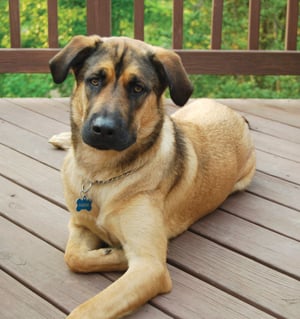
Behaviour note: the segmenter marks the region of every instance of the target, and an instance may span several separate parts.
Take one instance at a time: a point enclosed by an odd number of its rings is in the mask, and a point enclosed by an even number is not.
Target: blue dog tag
[[[79,212],[82,210],[91,211],[92,207],[92,200],[88,199],[86,196],[82,196],[84,197],[77,199],[76,204],[76,211]]]

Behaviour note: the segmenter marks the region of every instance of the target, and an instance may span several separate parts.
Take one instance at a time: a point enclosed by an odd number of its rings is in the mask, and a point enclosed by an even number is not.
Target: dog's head
[[[72,70],[76,79],[76,84],[72,99],[72,125],[73,143],[77,143],[80,138],[87,144],[99,150],[112,150],[121,151],[128,148],[140,139],[147,137],[153,140],[153,132],[160,129],[158,123],[162,122],[161,98],[165,89],[169,87],[171,99],[178,105],[183,106],[190,96],[193,89],[178,55],[171,51],[149,45],[143,42],[127,38],[101,38],[97,36],[77,36],[50,61],[50,67],[53,78],[56,83],[60,83],[64,81],[69,71]]]

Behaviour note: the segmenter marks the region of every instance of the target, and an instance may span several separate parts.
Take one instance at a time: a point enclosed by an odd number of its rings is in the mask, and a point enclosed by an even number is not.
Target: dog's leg
[[[245,190],[246,188],[251,182],[255,173],[256,169],[256,158],[254,150],[253,150],[246,163],[242,171],[242,177],[238,180],[234,186],[232,191],[231,194],[236,192]]]
[[[118,224],[114,225],[114,229],[120,237],[124,250],[129,261],[129,267],[126,273],[114,283],[97,295],[75,309],[68,317],[68,319],[116,319],[128,314],[158,294],[170,291],[171,287],[171,280],[166,265],[167,240],[161,213],[159,209],[151,207],[150,200],[146,203],[136,202],[130,206],[127,211],[122,211],[118,216]],[[132,210],[134,205],[136,210]]]
[[[75,225],[71,220],[69,227],[70,233],[65,254],[65,260],[71,270],[75,272],[87,272],[110,271],[122,271],[128,268],[127,258],[126,258],[123,249],[111,247],[107,248],[100,248],[101,240],[95,235],[87,229],[83,227]]]

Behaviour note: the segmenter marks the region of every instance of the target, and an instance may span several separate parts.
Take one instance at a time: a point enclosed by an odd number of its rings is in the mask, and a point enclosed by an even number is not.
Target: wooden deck
[[[257,172],[253,182],[247,191],[230,197],[217,211],[193,225],[186,233],[169,243],[168,261],[174,287],[171,293],[157,297],[128,318],[144,318],[228,319],[247,318],[252,319],[275,318],[300,319],[300,100],[221,100],[226,104],[242,112],[250,122],[257,150]],[[68,99],[0,99],[0,263],[1,267],[0,288],[0,318],[44,318],[63,318],[76,306],[110,284],[120,275],[110,273],[86,275],[72,274],[63,261],[63,253],[68,234],[67,228],[68,214],[65,208],[59,170],[65,153],[54,149],[46,141],[52,135],[69,129]]]

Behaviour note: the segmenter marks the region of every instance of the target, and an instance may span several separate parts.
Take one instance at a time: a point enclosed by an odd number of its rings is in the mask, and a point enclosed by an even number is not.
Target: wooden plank
[[[172,29],[173,27],[172,34],[172,45],[173,49],[182,49],[183,43],[183,19],[184,1],[182,0],[173,0],[173,14]]]
[[[283,140],[286,140],[291,142],[300,144],[300,129],[295,127],[290,126],[282,123],[276,122],[254,115],[247,113],[246,109],[245,112],[240,111],[238,112],[248,120],[251,130],[253,130],[279,138]]]
[[[48,43],[50,48],[58,48],[58,7],[57,0],[47,0],[48,14]]]
[[[254,115],[281,123],[293,126],[293,127],[300,128],[300,99],[241,99],[218,99],[218,101],[236,110],[246,112]]]
[[[49,61],[55,54],[59,52],[59,49],[0,49],[0,73],[47,73],[50,71],[49,66]]]
[[[290,208],[300,211],[300,186],[288,182],[266,174],[257,171],[251,183],[246,190],[261,197],[275,202]]]
[[[64,207],[64,202],[62,186],[60,174],[58,171],[23,155],[0,144],[0,151],[1,155],[0,160],[0,174],[27,188],[44,197],[62,207]]]
[[[245,303],[238,299],[233,297],[198,279],[171,266],[169,268],[173,282],[173,289],[171,293],[159,296],[151,302],[167,312],[172,313],[174,318],[187,319],[196,319],[219,318],[221,313],[221,319],[249,319],[258,318],[262,319],[269,318],[275,318]]]
[[[257,170],[285,180],[291,182],[295,183],[300,186],[300,163],[298,162],[290,161],[280,157],[261,151],[256,151],[257,161]]]
[[[268,135],[253,131],[252,130],[251,134],[254,140],[255,147],[260,150],[295,162],[300,164],[300,146],[299,144],[287,141],[282,141],[282,139]]]
[[[270,267],[285,273],[299,280],[300,278],[300,242],[280,235],[258,226],[219,210],[209,215],[192,226],[191,229],[195,232],[215,241],[216,242],[256,260]]]
[[[94,0],[87,0],[86,5],[87,3],[87,31],[89,35],[96,34],[103,36],[111,36],[111,0],[100,0],[102,1]]]
[[[0,271],[0,294],[1,316],[2,319],[28,318],[32,319],[65,318],[65,314],[25,287],[17,281],[6,274],[2,271]]]
[[[0,257],[1,267],[24,282],[27,286],[31,286],[36,292],[42,293],[55,304],[67,312],[109,285],[110,281],[99,275],[94,274],[90,275],[81,275],[70,272],[64,262],[63,253],[59,251],[20,228],[4,219],[0,217],[1,239],[1,248]]]
[[[171,241],[168,252],[168,260],[179,267],[199,278],[206,281],[248,303],[254,305],[267,312],[281,318],[296,318],[300,311],[300,301],[293,302],[295,297],[300,295],[300,282],[296,280],[240,255],[191,232],[185,232],[182,236]]]
[[[222,209],[253,223],[283,235],[294,239],[300,241],[300,225],[299,212],[273,202],[254,195],[247,192],[241,192],[233,195],[226,199],[226,201],[221,205]]]
[[[0,240],[3,244],[0,253],[0,265],[7,271],[21,280],[37,292],[40,293],[53,303],[66,312],[70,312],[74,308],[83,302],[92,297],[108,286],[112,282],[103,276],[98,274],[76,274],[69,271],[64,263],[63,254],[59,251],[13,224],[0,217]],[[171,318],[148,304],[128,318],[141,318],[145,319],[156,318],[166,319]]]
[[[251,50],[258,50],[259,48],[259,37],[260,17],[260,13],[261,1],[259,0],[250,0],[249,3],[249,15],[248,36],[248,49]]]
[[[218,75],[233,74],[256,75],[300,75],[300,51],[273,51],[251,50],[252,51],[242,50],[174,50],[181,56],[184,66],[189,74],[214,74]]]
[[[67,211],[38,196],[31,192],[6,179],[0,176],[1,191],[0,196],[0,215],[12,221],[16,224],[43,239],[60,250],[64,252],[68,236],[68,224],[70,216]]]
[[[22,128],[49,139],[53,135],[59,132],[69,131],[69,125],[64,124],[50,118],[41,115],[16,105],[11,102],[6,100],[0,99],[0,118],[8,122],[11,122],[16,125]]]
[[[9,0],[9,12],[10,32],[10,37],[11,47],[14,48],[20,48],[21,46],[21,36],[20,19],[20,15],[19,0]]]
[[[53,99],[45,98],[9,98],[11,99],[4,99],[9,102],[40,114],[56,120],[57,121],[65,124],[69,126],[70,122],[70,107],[67,107],[63,104]]]
[[[144,40],[144,0],[134,0],[134,37],[135,39]]]
[[[0,143],[16,151],[24,154],[58,170],[61,168],[63,160],[66,154],[66,152],[54,149],[48,142],[46,138],[42,137],[31,132],[25,130],[7,122],[0,120],[0,131],[1,139]]]
[[[299,2],[298,0],[288,0],[287,3],[286,25],[286,31],[285,46],[286,50],[297,50],[297,38],[298,22]]]
[[[300,51],[274,51],[220,50],[174,50],[181,56],[184,66],[189,74],[223,74],[280,75],[300,75]],[[48,61],[60,50],[56,49],[0,49],[0,73],[11,72],[22,73],[45,73],[49,72]]]
[[[58,101],[59,102],[69,109],[70,107],[70,98],[68,97],[63,97],[61,98],[51,98],[55,101]]]

